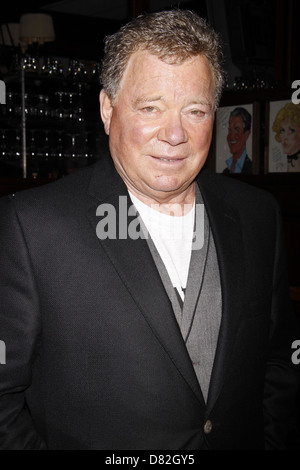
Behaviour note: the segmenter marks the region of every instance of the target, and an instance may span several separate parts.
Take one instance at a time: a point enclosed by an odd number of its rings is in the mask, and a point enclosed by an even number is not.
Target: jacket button
[[[204,426],[204,432],[205,434],[209,434],[212,430],[212,422],[209,420],[207,420]]]

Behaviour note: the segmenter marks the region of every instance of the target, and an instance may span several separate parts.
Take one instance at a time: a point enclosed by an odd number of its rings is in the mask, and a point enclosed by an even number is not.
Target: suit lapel
[[[129,237],[125,240],[118,237],[114,240],[108,239],[99,240],[116,271],[139,308],[150,328],[168,355],[176,368],[189,385],[200,402],[204,405],[202,393],[200,388],[169,299],[158,272],[146,240],[140,237],[135,240]],[[214,177],[210,178],[206,172],[202,172],[198,180],[199,186],[206,209],[215,243],[218,258],[222,290],[222,318],[215,359],[211,377],[207,406],[207,412],[209,413],[220,393],[227,369],[230,365],[232,347],[234,342],[240,314],[242,310],[242,299],[240,295],[245,279],[243,264],[244,254],[238,214],[233,207],[226,202],[226,196],[216,184]],[[95,213],[100,204],[110,204],[115,208],[117,221],[116,227],[118,235],[120,215],[119,211],[120,201],[119,196],[123,196],[122,207],[122,212],[127,211],[131,203],[126,187],[109,160],[95,166],[95,170],[88,191],[89,195],[93,198],[93,202],[87,214],[94,232],[100,219]],[[136,223],[136,216],[126,216],[122,213],[122,221],[127,220],[126,226],[128,231],[131,224],[138,230]],[[124,236],[124,227],[120,228]]]
[[[222,291],[222,317],[215,359],[211,377],[207,406],[207,413],[209,413],[218,397],[225,377],[227,368],[230,367],[231,354],[239,321],[243,306],[243,300],[241,294],[245,282],[244,263],[243,240],[239,220],[239,215],[235,209],[226,202],[226,195],[215,182],[215,178],[210,179],[209,173],[203,172],[200,176],[198,182],[207,212],[216,248],[219,266]]]
[[[170,302],[165,290],[146,240],[140,237],[133,239],[128,236],[126,240],[118,237],[114,239],[106,238],[99,241],[119,276],[137,305],[153,333],[161,344],[164,349],[179,372],[189,385],[200,402],[204,404],[201,391],[195,373],[187,351]],[[110,163],[103,163],[95,166],[95,170],[91,180],[88,192],[93,199],[93,203],[87,214],[93,230],[95,231],[101,217],[96,215],[97,209],[101,204],[111,205],[116,211],[116,231],[118,236],[120,229],[124,237],[124,222],[127,230],[132,234],[139,232],[136,215],[127,216],[131,201],[125,185]],[[120,206],[120,195],[122,201]]]

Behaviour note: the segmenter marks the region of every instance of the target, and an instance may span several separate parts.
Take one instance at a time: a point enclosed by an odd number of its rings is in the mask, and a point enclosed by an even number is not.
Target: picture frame
[[[259,123],[260,115],[258,102],[252,103],[244,103],[232,105],[221,106],[216,111],[213,142],[210,154],[210,168],[217,173],[231,174],[233,170],[235,174],[258,174],[259,170]],[[237,128],[236,123],[240,121],[240,128],[245,126],[243,115],[250,116],[250,129],[242,132],[240,136],[234,135],[233,129]],[[239,152],[242,151],[243,155],[236,165],[232,165],[233,161],[233,152]],[[232,117],[237,118],[232,121]]]
[[[300,172],[300,105],[292,102],[291,98],[281,99],[268,102],[266,113],[267,117],[266,136],[265,173],[281,173]]]

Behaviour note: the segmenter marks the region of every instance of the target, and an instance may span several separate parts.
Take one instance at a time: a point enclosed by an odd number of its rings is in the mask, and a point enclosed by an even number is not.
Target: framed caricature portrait
[[[215,171],[218,173],[229,173],[256,174],[258,171],[258,155],[257,140],[258,118],[258,103],[256,103],[233,106],[219,107],[216,112],[215,139]]]
[[[290,100],[281,100],[279,101],[273,101],[269,102],[268,107],[269,122],[268,129],[268,148],[266,166],[267,172],[271,173],[286,172],[300,172],[300,104],[295,104]]]

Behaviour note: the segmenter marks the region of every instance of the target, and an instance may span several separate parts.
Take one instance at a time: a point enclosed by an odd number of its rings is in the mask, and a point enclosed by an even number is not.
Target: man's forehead
[[[191,57],[179,63],[169,63],[158,56],[147,51],[139,50],[132,54],[128,62],[122,78],[121,83],[129,82],[130,87],[133,81],[135,84],[135,90],[137,93],[139,87],[151,89],[151,85],[155,86],[154,81],[164,79],[165,87],[168,87],[169,80],[176,79],[181,85],[185,84],[185,89],[190,84],[195,87],[198,83],[201,88],[208,88],[208,91],[213,91],[210,89],[215,87],[213,77],[209,63],[204,55],[199,55]],[[154,88],[152,93],[157,94]]]

